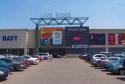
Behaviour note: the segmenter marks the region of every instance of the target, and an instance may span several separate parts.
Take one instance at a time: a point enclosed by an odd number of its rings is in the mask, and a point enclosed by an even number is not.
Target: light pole
[[[36,24],[35,31],[35,46],[36,50],[35,48],[35,53],[38,53],[39,51],[39,26],[40,25]]]

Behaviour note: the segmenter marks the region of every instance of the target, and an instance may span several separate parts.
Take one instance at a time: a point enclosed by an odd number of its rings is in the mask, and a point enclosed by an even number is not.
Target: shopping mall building
[[[83,32],[83,34],[82,35],[79,31],[71,30],[73,29],[69,30],[74,32],[66,32],[65,33],[65,29],[55,30],[54,28],[54,34],[58,35],[59,34],[61,35],[59,39],[55,37],[55,40],[53,39],[52,43],[48,44],[46,44],[44,43],[48,41],[48,37],[47,40],[45,38],[50,36],[54,38],[54,36],[55,35],[49,34],[46,32],[47,34],[40,32],[39,37],[39,51],[41,52],[47,50],[54,50],[52,49],[59,50],[63,50],[63,53],[70,54],[76,54],[81,53],[86,51],[89,52],[93,52],[110,51],[116,53],[120,53],[124,51],[125,51],[125,29],[91,29],[91,28],[86,31],[88,32]],[[30,53],[28,54],[33,54],[36,48],[35,30],[33,29],[0,29],[0,54],[16,54],[20,55]],[[50,43],[52,39],[50,37],[49,39]],[[85,43],[82,46],[81,42]],[[79,29],[81,31],[85,31],[83,28],[83,30]],[[68,39],[71,37],[72,38],[73,35],[73,39]],[[77,42],[81,44],[79,46],[77,43]],[[51,30],[50,28],[51,32],[53,29]],[[61,31],[63,32],[58,32]],[[84,41],[79,41],[82,40]],[[81,37],[82,36],[84,37]],[[57,41],[59,42],[56,42]]]

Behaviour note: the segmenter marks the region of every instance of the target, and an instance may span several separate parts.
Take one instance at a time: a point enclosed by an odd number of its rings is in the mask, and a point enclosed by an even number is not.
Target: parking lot
[[[6,81],[4,81],[0,82],[2,84],[125,84],[125,76],[114,75],[109,72],[104,71],[106,70],[96,68],[91,66],[91,65],[86,62],[85,61],[78,58],[54,58],[52,62],[48,60],[46,61],[41,62],[39,65],[33,65],[27,69],[23,71],[15,72],[11,72],[10,75]]]

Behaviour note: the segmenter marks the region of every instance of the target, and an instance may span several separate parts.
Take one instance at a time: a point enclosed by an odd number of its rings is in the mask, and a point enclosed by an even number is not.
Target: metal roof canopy
[[[36,51],[34,52],[38,53],[39,51],[39,26],[43,26],[56,25],[79,25],[81,28],[85,22],[90,18],[86,17],[55,17],[57,18],[53,17],[49,18],[42,17],[40,18],[30,18],[31,21],[36,25],[35,30],[35,43]]]
[[[86,17],[61,17],[53,18],[55,17],[48,18],[42,17],[40,18],[30,18],[31,21],[38,26],[42,26],[53,25],[78,25],[83,26],[83,24],[90,18]]]

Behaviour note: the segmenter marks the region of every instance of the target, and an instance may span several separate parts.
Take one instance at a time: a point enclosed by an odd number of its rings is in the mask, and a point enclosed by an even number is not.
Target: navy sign
[[[18,36],[10,35],[6,35],[2,36],[2,41],[17,41]]]
[[[93,45],[105,45],[106,39],[106,38],[105,34],[90,34],[90,44]]]

